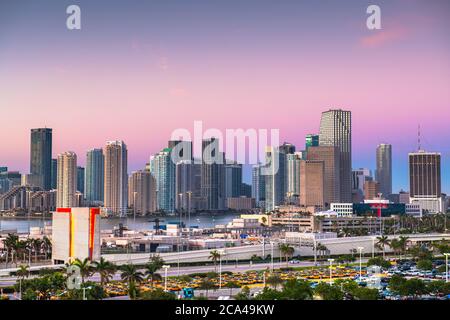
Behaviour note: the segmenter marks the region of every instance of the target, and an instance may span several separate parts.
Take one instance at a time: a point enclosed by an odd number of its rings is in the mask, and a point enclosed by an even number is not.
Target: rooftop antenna
[[[420,134],[420,123],[418,126],[418,149],[420,152],[421,148],[421,141],[420,137],[421,139]]]

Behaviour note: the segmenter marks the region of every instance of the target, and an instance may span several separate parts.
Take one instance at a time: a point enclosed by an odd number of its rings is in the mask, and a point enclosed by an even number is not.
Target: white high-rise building
[[[70,151],[59,154],[57,158],[57,197],[56,206],[59,208],[67,208],[76,207],[77,177],[77,157],[75,153]]]
[[[123,141],[108,141],[104,149],[104,205],[105,209],[108,214],[118,215],[122,216],[126,214],[128,203],[128,185],[127,162],[127,147]]]

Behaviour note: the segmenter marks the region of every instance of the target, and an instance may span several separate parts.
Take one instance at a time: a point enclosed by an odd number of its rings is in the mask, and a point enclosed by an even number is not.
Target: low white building
[[[330,208],[333,212],[334,210],[338,215],[339,216],[352,216],[353,214],[353,203],[331,203]]]

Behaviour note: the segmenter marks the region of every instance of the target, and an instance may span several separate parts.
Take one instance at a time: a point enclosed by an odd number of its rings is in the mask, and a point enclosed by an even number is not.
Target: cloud
[[[360,44],[364,47],[372,48],[374,47],[378,47],[394,42],[404,39],[410,31],[403,27],[392,27],[376,31],[370,31],[374,34],[360,38]]]

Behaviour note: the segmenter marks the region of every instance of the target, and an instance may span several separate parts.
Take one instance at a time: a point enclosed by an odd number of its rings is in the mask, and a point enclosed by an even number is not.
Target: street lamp
[[[163,265],[162,267],[164,270],[164,275],[165,273],[164,279],[165,277],[164,291],[167,292],[167,272],[170,267],[170,265]]]
[[[330,259],[332,258],[328,259],[328,260],[330,264],[329,268],[330,280],[330,286],[332,283],[332,264],[334,261],[334,259]]]
[[[360,256],[359,266],[360,280],[361,282],[362,274],[362,252],[364,249],[364,247],[358,247],[357,249],[359,250]]]
[[[270,241],[271,249],[271,271],[273,274],[274,268],[274,242],[272,241]]]
[[[219,256],[219,289],[221,289],[222,285],[222,256],[225,255],[225,251],[223,250],[218,250]]]
[[[450,253],[444,253],[446,265],[446,283],[450,282],[449,281],[448,265],[448,257],[450,254]]]

